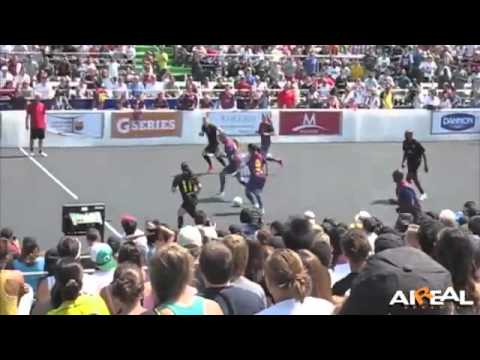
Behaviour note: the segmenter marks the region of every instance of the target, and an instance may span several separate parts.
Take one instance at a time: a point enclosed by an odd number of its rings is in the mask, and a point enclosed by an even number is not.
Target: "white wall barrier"
[[[403,140],[405,130],[409,129],[413,130],[417,139],[423,141],[468,140],[480,140],[480,109],[457,109],[445,111],[435,111],[410,109],[394,110],[328,110],[293,109],[289,110],[252,110],[248,111],[234,110],[197,111],[184,112],[168,110],[133,112],[129,111],[49,111],[46,147],[130,146],[173,144],[206,144],[206,138],[199,135],[202,124],[202,118],[207,112],[212,122],[223,128],[227,133],[238,138],[242,143],[259,142],[259,137],[255,133],[262,118],[267,117],[271,119],[277,134],[272,141],[280,143],[357,142],[398,142]],[[1,129],[0,138],[0,147],[28,146],[29,134],[25,128],[25,111],[5,111],[0,114]]]

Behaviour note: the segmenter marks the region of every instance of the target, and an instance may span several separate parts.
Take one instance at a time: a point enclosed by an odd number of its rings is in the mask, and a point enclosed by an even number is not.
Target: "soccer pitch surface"
[[[0,149],[0,226],[12,227],[18,237],[36,236],[42,249],[54,246],[61,237],[61,209],[63,204],[100,202],[106,204],[106,217],[112,228],[121,233],[120,215],[127,212],[136,216],[142,229],[146,219],[156,219],[176,227],[176,212],[181,202],[180,194],[171,192],[172,177],[180,172],[180,162],[187,161],[196,173],[205,173],[207,166],[201,155],[204,146],[192,145],[166,146],[151,146],[95,148],[46,148],[49,158],[34,157],[42,169],[18,149]],[[366,210],[392,225],[396,218],[395,207],[372,203],[395,197],[391,173],[400,166],[402,156],[401,143],[325,143],[319,144],[273,144],[271,150],[274,155],[283,159],[285,164],[284,168],[269,162],[269,176],[263,194],[266,212],[265,221],[285,220],[291,215],[299,215],[308,210],[314,211],[319,221],[325,217],[331,217],[349,223],[358,211]],[[425,144],[430,172],[425,174],[422,166],[419,177],[429,197],[423,204],[425,210],[439,211],[444,208],[461,209],[466,200],[480,201],[480,141],[448,141]],[[206,211],[222,230],[232,223],[239,223],[239,209],[231,206],[232,198],[240,194],[248,205],[243,189],[234,178],[227,177],[225,202],[215,200],[219,187],[218,174],[210,174],[199,177],[203,187],[198,208]],[[222,166],[213,158],[216,173]],[[106,228],[106,237],[112,234],[112,229]],[[186,224],[193,223],[186,215]],[[54,177],[48,176],[44,170]]]

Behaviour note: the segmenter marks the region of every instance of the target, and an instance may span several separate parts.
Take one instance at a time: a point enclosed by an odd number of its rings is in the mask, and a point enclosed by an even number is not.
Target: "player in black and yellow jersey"
[[[179,229],[183,227],[183,217],[187,212],[193,219],[196,214],[196,207],[198,203],[197,195],[200,191],[202,186],[198,180],[198,178],[194,176],[192,171],[189,166],[186,162],[182,162],[181,167],[182,173],[176,176],[175,177],[172,184],[172,192],[175,192],[178,187],[181,194],[183,202],[178,210],[177,215],[177,223]]]

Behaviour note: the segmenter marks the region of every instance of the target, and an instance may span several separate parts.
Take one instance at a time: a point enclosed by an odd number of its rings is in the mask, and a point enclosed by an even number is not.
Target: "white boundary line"
[[[79,197],[74,193],[59,180],[52,174],[40,163],[28,154],[22,147],[18,147],[19,150],[27,157],[41,170],[48,176],[58,185],[73,198],[78,201]]]
[[[48,176],[58,185],[74,199],[79,201],[79,197],[74,193],[59,180],[52,174],[40,163],[35,159],[28,154],[23,148],[19,146],[18,149],[28,158],[41,170]],[[106,221],[105,220],[104,224],[113,234],[121,238],[121,234],[111,225]]]
[[[121,239],[122,236],[109,222],[105,221],[104,224],[112,233],[118,237],[120,237]]]

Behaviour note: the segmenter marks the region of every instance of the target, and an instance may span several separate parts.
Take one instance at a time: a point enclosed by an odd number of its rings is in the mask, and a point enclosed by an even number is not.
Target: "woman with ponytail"
[[[142,302],[145,288],[143,271],[140,267],[132,263],[126,262],[119,265],[114,274],[114,279],[111,285],[110,284],[114,310],[113,314],[118,315],[139,315],[148,310],[142,306]]]
[[[276,304],[257,314],[261,315],[329,315],[333,313],[334,309],[334,305],[325,299],[310,297],[311,284],[311,280],[305,267],[299,255],[290,249],[276,249],[267,259],[265,265],[265,270],[266,284]]]
[[[108,315],[110,314],[106,305],[102,298],[97,295],[87,295],[82,293],[83,279],[83,268],[75,259],[70,257],[60,259],[56,267],[55,274],[55,282],[51,294],[51,304],[53,309],[48,312],[48,315]]]

